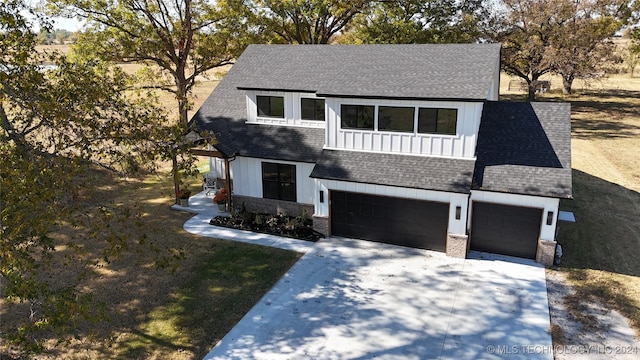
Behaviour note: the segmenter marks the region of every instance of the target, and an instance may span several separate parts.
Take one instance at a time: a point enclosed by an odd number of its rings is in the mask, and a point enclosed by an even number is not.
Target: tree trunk
[[[180,203],[179,197],[178,195],[180,190],[179,179],[179,171],[178,166],[177,155],[175,152],[172,156],[172,170],[174,183],[175,199],[175,203],[178,204]]]
[[[574,76],[572,75],[562,75],[563,83],[563,94],[571,94],[572,92],[572,84],[574,80]]]
[[[530,83],[529,81],[528,92],[528,96],[527,100],[530,102],[536,101],[535,100],[536,89],[538,84],[538,79],[536,78],[534,79],[532,79]]]
[[[177,89],[176,94],[178,102],[179,114],[180,123],[184,124],[188,124],[188,106],[189,106],[187,94],[188,92],[187,88],[188,86],[185,73],[185,64],[178,64],[177,69],[175,76],[176,88]]]

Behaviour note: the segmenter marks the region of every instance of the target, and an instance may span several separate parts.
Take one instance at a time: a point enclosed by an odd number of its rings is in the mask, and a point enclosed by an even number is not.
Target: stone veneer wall
[[[452,257],[461,258],[466,259],[470,244],[468,235],[454,234],[449,233],[447,238],[446,249],[446,255]]]
[[[313,229],[318,232],[326,236],[329,236],[329,217],[317,216],[313,215]]]
[[[236,195],[232,195],[234,211],[241,211],[243,204],[247,210],[251,212],[277,214],[279,213],[290,216],[300,216],[306,208],[306,212],[309,217],[314,213],[314,205],[303,204],[287,201],[251,197]]]
[[[550,240],[544,240],[540,239],[538,242],[538,246],[536,256],[536,262],[540,263],[546,266],[552,266],[554,262],[556,248],[557,242]]]

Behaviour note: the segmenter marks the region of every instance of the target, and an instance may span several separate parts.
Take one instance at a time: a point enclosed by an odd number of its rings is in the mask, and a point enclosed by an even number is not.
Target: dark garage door
[[[475,250],[501,254],[519,257],[535,259],[543,209],[511,206],[479,202],[473,202],[471,237],[471,248]]]
[[[448,225],[449,203],[432,202],[348,192],[331,191],[331,231],[333,235],[362,239],[399,245],[441,251],[445,251]]]

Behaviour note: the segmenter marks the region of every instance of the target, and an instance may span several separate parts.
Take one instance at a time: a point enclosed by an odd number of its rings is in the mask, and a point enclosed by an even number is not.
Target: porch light
[[[320,190],[319,193],[319,199],[320,203],[324,203],[324,191]]]
[[[553,217],[554,213],[553,211],[548,211],[547,215],[547,219],[546,224],[548,225],[552,225],[553,221]]]
[[[460,220],[461,218],[461,206],[456,206],[455,215],[456,220]]]

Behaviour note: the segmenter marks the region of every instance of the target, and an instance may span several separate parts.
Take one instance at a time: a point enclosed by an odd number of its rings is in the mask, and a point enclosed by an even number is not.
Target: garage
[[[543,209],[504,205],[474,201],[471,228],[471,249],[475,250],[525,258],[535,259],[542,217]]]
[[[410,247],[440,251],[445,251],[449,216],[449,203],[444,203],[418,200],[339,191],[330,191],[330,205],[331,231],[332,235],[368,240]]]

